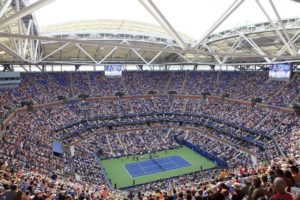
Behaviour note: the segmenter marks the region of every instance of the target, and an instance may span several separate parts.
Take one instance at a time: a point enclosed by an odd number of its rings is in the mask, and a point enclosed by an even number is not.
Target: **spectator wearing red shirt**
[[[251,167],[250,169],[249,167],[248,174],[253,175],[256,173],[255,169]]]
[[[277,177],[274,181],[273,187],[274,189],[274,195],[269,199],[272,200],[293,200],[293,198],[291,194],[285,192],[285,188],[287,187],[286,181],[282,178],[281,177]]]
[[[241,166],[239,171],[240,171],[241,176],[242,175],[245,175],[247,170],[245,167]]]
[[[276,172],[276,177],[280,177],[284,179],[286,183],[287,187],[287,191],[289,192],[291,191],[291,187],[295,186],[294,185],[294,182],[292,178],[291,178],[287,175],[286,177],[284,173],[281,169],[277,168],[275,174]],[[288,174],[287,172],[286,174]]]

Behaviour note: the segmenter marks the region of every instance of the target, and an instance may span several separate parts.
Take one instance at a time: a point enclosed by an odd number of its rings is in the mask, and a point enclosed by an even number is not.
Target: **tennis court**
[[[132,177],[137,177],[152,174],[175,169],[186,167],[191,165],[191,163],[190,163],[181,157],[177,155],[172,156],[159,158],[150,159],[145,161],[141,161],[133,163],[125,164],[125,167],[129,173]]]
[[[147,161],[152,159],[147,159],[138,161],[131,156],[101,160],[102,163],[107,174],[111,181],[112,185],[116,184],[118,188],[122,188],[132,186],[134,179],[136,185],[149,182],[172,177],[184,174],[195,172],[200,170],[200,166],[202,166],[203,170],[215,167],[215,163],[214,163],[197,153],[185,146],[184,146],[177,149],[165,151],[156,152],[156,156],[160,156],[155,158],[156,161],[152,161],[151,165],[154,165],[153,162],[158,161],[161,167],[164,167],[165,171],[161,170],[159,173],[158,170],[151,169],[151,173],[146,174],[142,175],[138,172],[131,174],[125,166],[134,166],[129,168],[129,169],[134,167],[138,169],[142,168],[145,172],[145,166],[150,166],[150,162],[148,165]],[[184,167],[179,163],[175,161],[177,161],[176,157],[180,159],[185,160],[190,165]],[[164,159],[171,157],[172,162],[175,162],[176,164],[172,163],[172,168],[173,166],[178,167],[171,170],[169,166],[162,163],[170,163],[170,159]],[[141,163],[142,164],[136,165],[129,165],[132,164],[136,164]],[[140,162],[145,162],[144,165]],[[147,155],[143,157],[148,157]]]

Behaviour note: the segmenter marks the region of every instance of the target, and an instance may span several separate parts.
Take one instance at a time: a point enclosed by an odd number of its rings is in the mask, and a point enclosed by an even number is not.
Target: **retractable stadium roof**
[[[238,9],[244,5],[249,6],[249,0],[234,0],[226,3],[218,14],[210,22],[209,17],[187,22],[196,27],[201,26],[201,19],[208,25],[198,40],[192,32],[180,32],[175,29],[174,17],[170,17],[163,12],[158,1],[150,0],[139,0],[135,1],[146,14],[152,18],[153,22],[143,22],[143,17],[134,20],[130,19],[88,19],[59,23],[38,27],[37,19],[47,13],[47,9],[42,11],[41,7],[51,8],[52,2],[58,3],[54,0],[35,0],[31,2],[23,0],[0,0],[0,63],[12,65],[34,65],[38,66],[45,65],[101,65],[111,63],[117,63],[139,65],[216,65],[269,64],[277,62],[300,62],[300,17],[282,18],[280,10],[276,5],[280,3],[275,0],[268,0],[268,7],[259,0],[250,0],[264,18],[255,23],[247,23],[230,28],[220,29],[223,24],[230,19]],[[290,0],[289,4],[300,9],[300,4]],[[73,10],[71,4],[65,14],[67,16],[69,10]],[[193,1],[181,1],[184,5]],[[185,14],[183,10],[177,10],[181,15]],[[31,13],[41,9],[36,15]],[[135,12],[128,7],[126,11]],[[174,4],[174,8],[181,9]],[[91,0],[86,2],[96,2]],[[104,7],[106,3],[102,1]],[[172,19],[168,20],[167,16]]]

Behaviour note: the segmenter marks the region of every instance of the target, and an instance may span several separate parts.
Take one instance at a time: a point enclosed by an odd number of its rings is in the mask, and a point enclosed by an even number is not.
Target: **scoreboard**
[[[270,78],[283,79],[289,79],[291,75],[291,64],[273,64],[275,65],[271,65],[269,71],[269,76]]]
[[[124,67],[120,64],[116,64],[114,65],[106,65],[104,66],[105,72],[105,76],[122,76],[122,67]]]

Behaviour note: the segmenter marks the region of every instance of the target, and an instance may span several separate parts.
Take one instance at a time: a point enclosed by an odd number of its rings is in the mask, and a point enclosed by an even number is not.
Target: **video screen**
[[[275,65],[271,65],[269,71],[269,77],[272,78],[285,79],[289,79],[291,75],[291,64],[273,64]]]
[[[104,66],[105,70],[105,76],[122,76],[122,65],[116,64],[118,65],[106,65]]]

